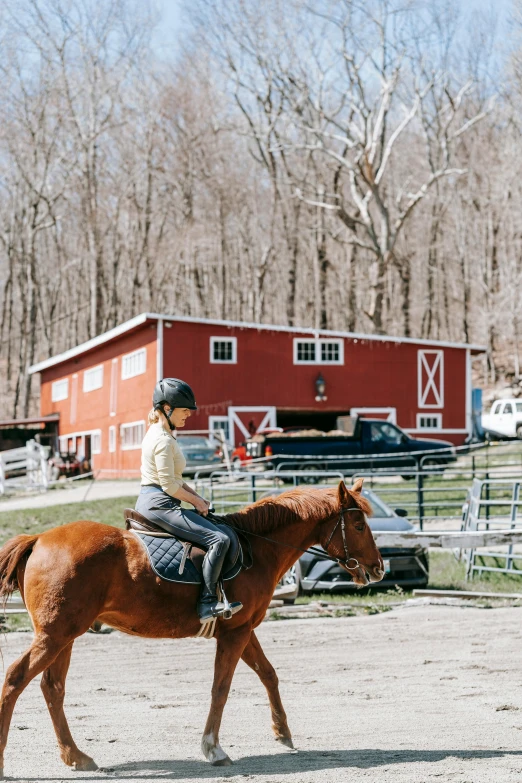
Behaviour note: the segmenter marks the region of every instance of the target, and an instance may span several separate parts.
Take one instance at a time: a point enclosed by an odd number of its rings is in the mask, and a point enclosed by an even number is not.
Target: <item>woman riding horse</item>
[[[175,378],[167,378],[157,382],[153,395],[153,407],[148,416],[149,427],[142,444],[141,479],[141,490],[135,507],[138,512],[155,524],[183,541],[192,543],[206,550],[202,568],[203,583],[198,605],[199,622],[204,623],[225,613],[225,604],[218,599],[217,585],[230,544],[230,539],[226,532],[205,518],[210,504],[183,481],[182,474],[186,465],[186,461],[174,435],[175,430],[184,426],[186,421],[197,407],[193,391],[187,383]],[[242,608],[241,602],[235,602],[229,606],[233,614]],[[181,508],[181,500],[192,504],[196,511]]]

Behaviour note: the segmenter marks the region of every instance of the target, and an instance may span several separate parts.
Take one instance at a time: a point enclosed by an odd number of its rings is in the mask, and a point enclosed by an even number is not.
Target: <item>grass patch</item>
[[[465,575],[465,562],[457,561],[451,553],[445,552],[431,552],[430,557],[430,587],[448,590],[464,590],[480,592],[489,592],[522,593],[522,572],[518,575],[495,573],[483,573],[480,578],[476,577],[472,580],[466,582]]]
[[[77,520],[91,520],[122,528],[124,524],[123,517],[123,508],[134,507],[136,500],[135,496],[127,497],[113,498],[45,507],[38,509],[28,509],[9,512],[5,511],[0,513],[0,545],[4,544],[8,539],[23,533],[30,534],[41,533],[49,529]]]
[[[10,614],[2,617],[0,614],[1,623],[0,621],[0,632],[11,633],[16,631],[29,632],[33,631],[32,623],[28,614],[24,613],[22,614]]]

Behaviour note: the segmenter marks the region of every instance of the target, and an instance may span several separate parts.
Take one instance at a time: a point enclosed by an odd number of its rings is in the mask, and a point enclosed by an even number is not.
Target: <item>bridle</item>
[[[350,557],[346,537],[345,522],[344,513],[355,510],[360,511],[362,510],[358,508],[348,507],[342,507],[337,522],[333,528],[324,548],[326,552],[339,525],[341,526],[341,530],[345,559],[336,558],[336,562],[347,570],[357,570],[361,566],[356,558]],[[316,554],[321,553],[320,550],[316,550],[312,547],[307,551],[312,551]],[[348,564],[350,560],[354,561],[355,566],[349,566]],[[328,559],[332,559],[329,556]]]

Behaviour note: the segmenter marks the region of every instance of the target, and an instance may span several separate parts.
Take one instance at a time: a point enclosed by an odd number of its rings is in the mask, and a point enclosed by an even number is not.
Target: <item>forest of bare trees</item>
[[[162,19],[141,0],[21,0],[0,10],[0,283],[2,416],[24,416],[34,411],[38,392],[26,370],[33,363],[68,348],[145,311],[473,342],[488,346],[482,383],[519,382],[522,332],[522,151],[520,101],[522,93],[522,29],[515,6],[509,21],[499,27],[493,13],[465,15],[460,3],[377,0],[191,0],[169,58],[158,53],[153,32]]]

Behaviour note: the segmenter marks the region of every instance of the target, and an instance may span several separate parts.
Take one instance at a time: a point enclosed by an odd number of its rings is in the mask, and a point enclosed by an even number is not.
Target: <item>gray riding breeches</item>
[[[151,486],[142,488],[134,509],[167,532],[171,533],[182,541],[190,542],[208,551],[203,561],[202,573],[206,588],[212,594],[216,594],[216,584],[219,578],[224,561],[231,542],[227,533],[195,511],[182,508],[180,501],[159,489]]]

